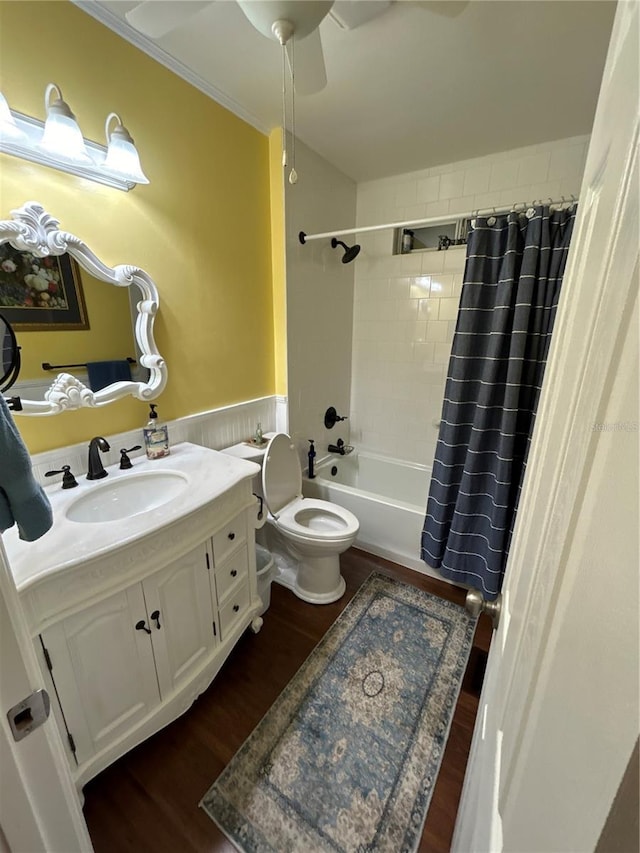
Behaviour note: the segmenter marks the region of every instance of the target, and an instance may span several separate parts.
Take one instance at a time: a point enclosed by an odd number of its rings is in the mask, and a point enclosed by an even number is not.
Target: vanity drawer
[[[246,540],[246,513],[243,511],[232,519],[228,524],[214,535],[212,540],[213,544],[213,548],[214,564],[217,566],[234,550],[243,542]]]
[[[221,565],[216,565],[215,572],[218,600],[222,602],[230,589],[235,585],[247,581],[248,577],[248,559],[247,548],[243,547],[228,559]]]
[[[250,599],[248,582],[245,582],[231,595],[225,604],[220,610],[220,623],[222,639],[224,641],[237,620],[244,614],[249,604]]]

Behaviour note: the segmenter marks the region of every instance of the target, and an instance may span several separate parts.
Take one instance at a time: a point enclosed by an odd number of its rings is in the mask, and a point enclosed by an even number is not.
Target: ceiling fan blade
[[[294,43],[295,90],[297,94],[304,95],[313,94],[322,90],[327,85],[327,79],[322,46],[319,30],[316,29],[306,37]],[[292,41],[288,41],[286,48],[290,66],[292,63]]]
[[[350,30],[354,29],[375,18],[387,11],[392,4],[392,0],[338,0],[334,4],[329,14],[334,21],[340,28]]]
[[[202,2],[194,2],[194,0],[146,0],[125,13],[126,20],[134,28],[149,38],[158,39],[178,27],[188,18],[209,4],[209,0],[202,0]]]

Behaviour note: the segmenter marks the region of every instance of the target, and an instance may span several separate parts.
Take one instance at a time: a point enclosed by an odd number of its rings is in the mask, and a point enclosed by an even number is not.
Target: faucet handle
[[[44,476],[48,477],[60,474],[63,474],[62,484],[62,488],[65,489],[76,487],[78,484],[71,470],[69,465],[65,465],[59,470],[53,470],[46,472]]]
[[[141,450],[141,445],[136,445],[129,449],[120,449],[121,456],[119,468],[124,470],[125,469],[129,469],[133,467],[130,459],[127,454],[137,450]]]

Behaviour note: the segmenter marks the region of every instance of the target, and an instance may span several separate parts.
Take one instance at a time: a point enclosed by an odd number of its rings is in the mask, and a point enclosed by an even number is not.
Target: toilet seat
[[[302,473],[299,458],[294,444],[288,435],[279,432],[271,439],[266,449],[262,469],[262,483],[264,499],[270,512],[283,532],[308,540],[325,542],[333,541],[337,543],[355,536],[359,529],[359,521],[349,510],[327,501],[302,497]]]
[[[277,520],[278,526],[287,532],[308,539],[314,539],[324,541],[328,540],[338,542],[355,536],[359,529],[359,520],[348,510],[324,500],[303,498],[297,498],[281,510]]]

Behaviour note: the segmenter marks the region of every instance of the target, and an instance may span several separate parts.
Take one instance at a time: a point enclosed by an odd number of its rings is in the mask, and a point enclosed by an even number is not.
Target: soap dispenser
[[[309,439],[310,445],[308,453],[308,479],[315,479],[314,466],[314,460],[316,456],[316,452],[313,439]]]
[[[156,459],[164,457],[170,454],[168,431],[167,425],[158,421],[158,415],[155,404],[150,404],[149,420],[143,429],[144,443],[148,459]]]

